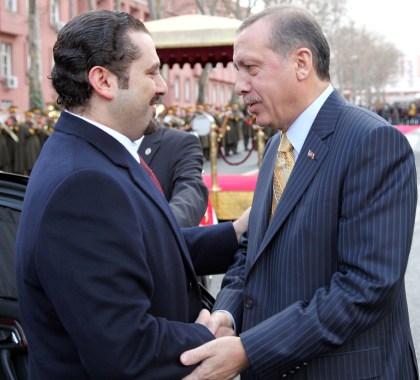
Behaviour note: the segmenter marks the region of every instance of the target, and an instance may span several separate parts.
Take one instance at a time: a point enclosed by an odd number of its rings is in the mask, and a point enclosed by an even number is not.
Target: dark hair
[[[268,18],[268,22],[271,22],[272,28],[272,33],[270,41],[271,49],[281,56],[285,60],[293,50],[303,47],[307,48],[312,52],[314,67],[318,77],[322,80],[330,80],[329,68],[330,60],[330,49],[326,38],[320,26],[313,15],[308,11],[302,8],[295,6],[285,4],[266,8],[262,11],[247,18],[238,29],[238,33],[263,18]]]
[[[80,14],[67,23],[60,31],[53,49],[54,63],[50,78],[53,86],[58,95],[57,104],[61,105],[70,110],[86,105],[93,92],[88,80],[88,74],[92,67],[101,66],[109,70],[117,76],[119,88],[127,88],[129,76],[127,70],[130,63],[141,56],[141,51],[130,39],[128,32],[133,31],[139,31],[149,33],[141,21],[124,12],[117,12],[106,10],[100,10]]]

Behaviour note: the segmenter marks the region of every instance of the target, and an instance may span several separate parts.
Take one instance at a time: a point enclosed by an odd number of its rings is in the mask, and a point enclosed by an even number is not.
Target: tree
[[[163,17],[164,11],[163,13],[164,9],[162,2],[162,0],[155,0],[157,1],[152,0],[148,0],[149,13],[150,15],[151,20],[155,20],[160,19]]]
[[[396,72],[401,52],[392,44],[383,40],[383,37],[364,28],[356,28],[353,22],[336,30],[332,51],[333,55],[332,63],[334,67],[331,71],[333,80],[335,86],[348,100],[368,107],[378,103],[383,103],[385,86],[391,82]]]
[[[96,10],[96,4],[95,0],[88,0],[89,10],[92,11]]]
[[[42,109],[44,103],[43,99],[42,84],[41,77],[42,79],[41,56],[40,57],[41,47],[39,17],[37,2],[36,0],[29,0],[28,7],[28,19],[29,27],[28,40],[30,60],[30,66],[28,74],[29,80],[29,89],[30,107],[31,109],[36,108]]]

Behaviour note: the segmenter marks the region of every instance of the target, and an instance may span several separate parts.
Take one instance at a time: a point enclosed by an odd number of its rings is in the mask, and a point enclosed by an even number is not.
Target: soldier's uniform
[[[60,115],[61,111],[52,103],[47,103],[45,112],[44,113],[44,119],[46,134],[49,135],[53,132],[55,128],[55,124],[57,121]]]
[[[241,136],[240,136],[244,117],[242,112],[239,108],[237,103],[231,103],[231,112],[229,116],[229,125],[231,129],[234,141],[232,144],[232,150],[235,155],[237,152],[237,147]]]
[[[34,122],[33,118],[33,114],[30,110],[25,113],[25,121],[21,124],[21,128],[26,131],[26,142],[25,153],[26,161],[25,165],[28,175],[31,172],[35,163],[38,158],[41,148],[41,143],[40,139],[41,137],[41,133],[38,125]]]
[[[183,130],[189,132],[193,131],[192,130],[191,122],[194,116],[194,109],[191,107],[187,107],[186,106],[185,111],[183,118],[184,122],[184,126]]]
[[[183,130],[184,126],[184,121],[180,114],[180,108],[177,106],[172,106],[172,107],[168,109],[166,114],[163,119],[163,124],[164,126],[173,128]]]
[[[200,135],[199,137],[203,150],[203,155],[206,160],[210,160],[210,131],[209,134],[205,135]],[[200,104],[196,104],[196,110],[195,115],[199,114],[203,114],[205,113],[204,106]]]
[[[50,134],[48,130],[48,125],[46,124],[46,120],[40,108],[35,108],[32,110],[33,116],[33,121],[36,126],[40,141],[42,147],[48,138]]]
[[[1,123],[0,124],[0,170],[3,171],[9,171],[10,159],[8,144],[8,139],[10,138],[6,132],[5,130],[5,126]]]
[[[255,128],[254,130],[255,116],[253,115],[249,115],[245,117],[244,118],[242,125],[242,131],[243,137],[244,147],[246,151],[251,148],[252,148],[253,142],[256,132]],[[249,142],[251,146],[249,148]]]
[[[220,117],[222,128],[222,133],[224,133],[223,137],[222,142],[226,156],[237,153],[237,147],[239,139],[239,120],[237,120],[238,115],[233,112],[231,104],[225,107],[225,112]],[[226,117],[227,119],[227,126],[226,123]]]
[[[25,131],[20,128],[17,116],[17,107],[12,106],[8,108],[9,112],[9,117],[5,121],[5,126],[17,137],[18,141],[15,141],[10,135],[8,138],[8,147],[10,158],[10,170],[15,173],[20,174],[25,174],[25,161],[26,163],[25,154]]]

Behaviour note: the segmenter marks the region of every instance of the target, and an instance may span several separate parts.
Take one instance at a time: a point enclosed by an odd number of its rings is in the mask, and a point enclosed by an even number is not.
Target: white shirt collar
[[[140,144],[140,140],[132,141],[126,136],[104,125],[82,116],[73,113],[66,110],[65,112],[69,113],[84,120],[100,129],[114,138],[123,145],[139,164],[140,161],[138,151],[138,149]]]
[[[308,108],[298,116],[298,117],[289,128],[286,133],[289,140],[293,146],[294,149],[295,159],[298,157],[306,139],[306,138],[319,111],[329,96],[333,92],[333,88],[331,84],[329,85]]]

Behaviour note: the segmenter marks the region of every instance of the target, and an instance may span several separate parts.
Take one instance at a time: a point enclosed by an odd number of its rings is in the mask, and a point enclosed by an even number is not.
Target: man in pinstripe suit
[[[186,365],[202,362],[187,379],[229,379],[241,372],[244,379],[381,379],[406,380],[419,378],[410,328],[404,284],[404,277],[412,239],[417,199],[416,173],[413,153],[405,137],[397,130],[376,114],[349,104],[331,87],[329,73],[329,47],[321,29],[311,14],[300,8],[284,5],[265,10],[247,19],[239,29],[234,47],[234,63],[238,71],[236,92],[241,95],[250,112],[256,115],[256,124],[280,130],[267,145],[254,196],[248,231],[236,256],[236,262],[227,273],[208,325],[220,338],[183,354],[180,360]],[[273,216],[270,220],[273,185],[273,173],[280,137],[285,133],[293,146],[295,165]],[[224,336],[226,329],[233,327],[238,336]]]

